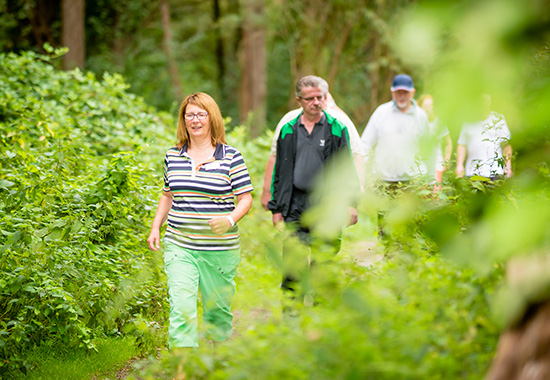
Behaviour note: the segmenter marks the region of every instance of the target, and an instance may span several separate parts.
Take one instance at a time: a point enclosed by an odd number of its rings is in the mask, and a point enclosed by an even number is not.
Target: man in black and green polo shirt
[[[303,223],[302,214],[311,207],[311,195],[314,189],[314,185],[318,184],[328,162],[340,154],[344,156],[345,163],[353,168],[353,162],[349,144],[349,135],[345,125],[322,110],[322,102],[327,94],[321,85],[323,79],[315,76],[307,76],[300,79],[296,86],[296,100],[304,110],[298,117],[290,121],[282,127],[277,143],[277,150],[276,159],[272,181],[272,198],[268,204],[268,208],[273,214],[273,221],[274,225],[284,222],[291,225],[301,242],[311,247],[330,246],[335,254],[340,250],[340,239],[329,241],[317,241],[324,240],[312,236],[310,228]],[[300,270],[292,270],[284,268],[282,289],[293,290]],[[350,213],[349,224],[355,224],[357,220],[357,210],[353,207],[349,207]],[[283,257],[287,259],[291,251],[284,245],[283,250]],[[350,180],[350,187],[358,187],[358,179],[354,178]]]

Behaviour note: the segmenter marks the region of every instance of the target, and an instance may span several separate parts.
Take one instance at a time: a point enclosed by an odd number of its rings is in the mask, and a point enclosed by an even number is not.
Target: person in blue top
[[[150,249],[154,251],[160,249],[160,227],[167,220],[164,256],[170,301],[169,346],[177,352],[185,348],[198,347],[197,300],[199,287],[203,298],[204,319],[207,338],[216,341],[226,340],[232,332],[231,300],[235,292],[235,277],[240,258],[239,232],[237,224],[252,206],[252,185],[246,165],[240,152],[235,148],[226,144],[223,120],[215,100],[205,93],[195,93],[185,98],[179,110],[177,135],[178,144],[167,152],[164,162],[164,187],[147,242]]]

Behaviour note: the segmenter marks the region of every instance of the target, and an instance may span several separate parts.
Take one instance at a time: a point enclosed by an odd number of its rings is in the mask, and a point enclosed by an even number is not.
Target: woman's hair
[[[213,98],[206,93],[198,92],[199,93],[194,93],[186,97],[181,104],[178,115],[178,126],[177,131],[178,147],[182,148],[185,144],[189,142],[189,135],[186,126],[186,121],[184,117],[188,105],[191,104],[203,109],[207,112],[210,121],[212,145],[215,146],[218,144],[226,144],[225,135],[225,131],[222,116],[219,107]]]
[[[429,94],[423,94],[418,100],[417,104],[422,108],[423,108],[422,106],[425,100],[430,99],[433,101],[433,97]]]

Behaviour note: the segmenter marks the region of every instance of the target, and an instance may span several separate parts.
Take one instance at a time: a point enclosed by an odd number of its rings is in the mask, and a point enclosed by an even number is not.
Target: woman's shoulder
[[[235,147],[231,145],[225,144],[223,144],[223,156],[224,158],[233,162],[239,162],[244,160],[244,158],[240,150]]]
[[[241,154],[239,150],[235,147],[231,145],[227,144],[222,144],[222,146],[224,150],[225,155],[230,155]]]
[[[177,146],[176,146],[169,148],[166,152],[166,157],[168,157],[179,156],[181,152],[181,148]]]

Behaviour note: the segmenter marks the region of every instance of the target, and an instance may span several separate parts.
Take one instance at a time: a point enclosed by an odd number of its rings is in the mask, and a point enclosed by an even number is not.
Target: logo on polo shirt
[[[323,147],[325,146],[325,141],[326,140],[322,139],[320,141],[320,146]]]
[[[203,166],[204,170],[219,170],[220,168],[220,164],[218,161],[214,161],[214,162],[204,164]]]

